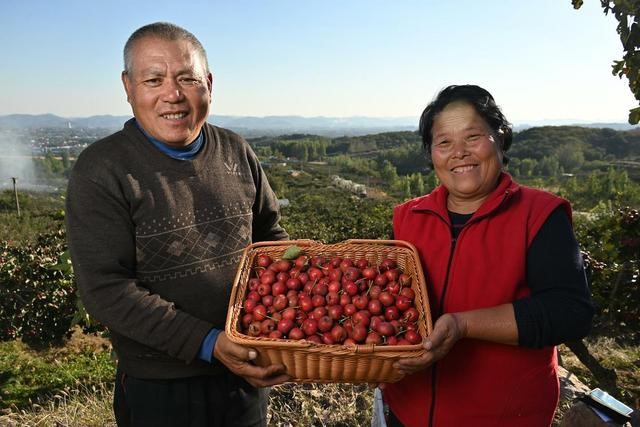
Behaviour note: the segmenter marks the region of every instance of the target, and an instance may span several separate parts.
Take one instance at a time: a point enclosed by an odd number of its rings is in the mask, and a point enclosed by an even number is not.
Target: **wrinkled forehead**
[[[148,36],[137,40],[131,47],[131,64],[132,69],[142,71],[149,68],[163,68],[167,66],[177,67],[184,71],[191,71],[198,74],[207,75],[207,69],[206,61],[203,55],[189,40],[183,39],[166,39],[155,36]]]
[[[490,126],[476,109],[472,103],[457,100],[449,103],[439,112],[434,117],[433,123],[431,131],[434,137],[436,133],[450,131],[454,130],[459,131],[480,128],[487,131],[491,130]]]

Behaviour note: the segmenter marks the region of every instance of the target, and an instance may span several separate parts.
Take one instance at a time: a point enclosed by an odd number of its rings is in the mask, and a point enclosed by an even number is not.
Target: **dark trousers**
[[[148,380],[131,377],[118,370],[116,376],[113,407],[118,427],[185,427],[266,426],[266,418],[268,399],[268,389],[256,389],[241,378],[228,372],[217,376],[203,376],[164,380]]]

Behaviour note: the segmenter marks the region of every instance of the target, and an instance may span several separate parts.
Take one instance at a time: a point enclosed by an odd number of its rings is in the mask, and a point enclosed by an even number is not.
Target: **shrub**
[[[76,304],[77,298],[73,277],[69,269],[57,267],[69,261],[64,258],[66,244],[64,232],[60,231],[39,235],[34,244],[15,246],[4,241],[0,242],[0,340],[9,340],[19,338],[30,344],[39,344],[58,341],[69,335],[74,317],[78,309]]]
[[[590,275],[591,289],[597,309],[595,323],[596,327],[606,328],[608,335],[620,333],[633,341],[639,339],[638,332],[640,328],[640,288],[637,283],[640,272],[640,261],[638,257],[640,250],[640,211],[629,207],[617,207],[610,203],[603,203],[587,214],[576,217],[576,234],[584,252]]]

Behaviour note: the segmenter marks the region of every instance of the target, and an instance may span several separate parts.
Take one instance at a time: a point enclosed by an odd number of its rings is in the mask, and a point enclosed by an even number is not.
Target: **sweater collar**
[[[173,147],[153,137],[142,127],[138,121],[134,119],[134,123],[147,139],[150,142],[160,151],[168,156],[178,160],[190,160],[194,158],[200,150],[204,141],[204,133],[202,129],[200,131],[197,138],[186,146],[182,147]]]
[[[499,177],[497,186],[494,190],[473,215],[475,217],[488,214],[498,208],[506,198],[511,197],[520,191],[520,187],[507,172],[501,172]],[[415,212],[424,212],[429,211],[434,212],[444,218],[448,218],[447,202],[448,190],[441,184],[429,194],[418,199],[416,204],[410,209]]]

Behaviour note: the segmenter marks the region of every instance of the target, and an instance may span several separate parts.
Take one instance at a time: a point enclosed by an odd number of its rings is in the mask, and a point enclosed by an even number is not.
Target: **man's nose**
[[[172,79],[167,79],[165,82],[165,89],[163,97],[164,101],[173,103],[181,101],[184,97],[182,90],[178,82]]]

